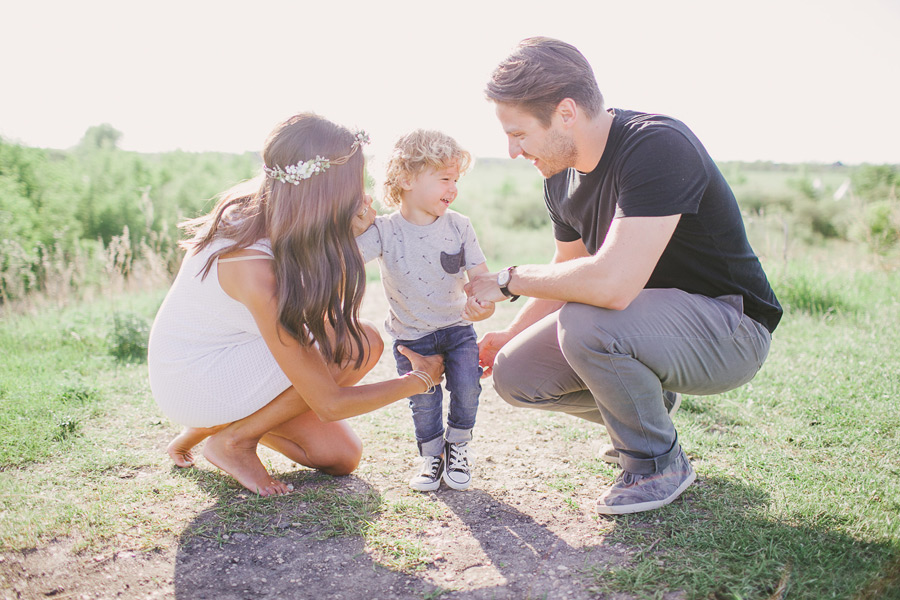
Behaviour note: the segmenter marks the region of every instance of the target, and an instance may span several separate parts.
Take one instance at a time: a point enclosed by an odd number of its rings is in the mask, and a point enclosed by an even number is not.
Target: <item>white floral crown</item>
[[[369,143],[369,135],[363,130],[359,130],[354,133],[354,140],[348,154],[339,158],[333,159],[324,158],[318,155],[313,159],[298,162],[294,165],[290,165],[282,169],[280,166],[270,167],[263,165],[267,177],[286,183],[297,185],[302,181],[326,170],[332,165],[344,164],[361,146]]]

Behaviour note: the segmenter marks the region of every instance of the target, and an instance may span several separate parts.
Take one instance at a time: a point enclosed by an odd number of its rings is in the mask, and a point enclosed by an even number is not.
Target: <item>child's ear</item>
[[[400,176],[399,181],[400,187],[405,191],[411,191],[414,179],[408,175],[405,175],[401,177]]]

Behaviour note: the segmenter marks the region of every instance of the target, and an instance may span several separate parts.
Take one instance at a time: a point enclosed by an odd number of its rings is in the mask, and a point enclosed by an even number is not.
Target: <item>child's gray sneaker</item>
[[[653,510],[670,503],[675,499],[696,479],[696,475],[682,449],[677,456],[663,471],[647,475],[636,474],[623,470],[612,485],[600,497],[597,507],[598,514],[627,514]]]
[[[450,487],[457,490],[464,490],[468,488],[471,482],[471,466],[468,454],[468,447],[467,442],[452,443],[447,441],[445,445],[446,466],[443,476],[444,482]]]
[[[670,417],[675,415],[681,405],[682,397],[680,393],[663,390],[664,402],[668,410]],[[612,464],[619,464],[619,452],[610,444],[601,448],[599,456],[602,461]]]
[[[410,488],[419,491],[433,491],[439,489],[444,462],[443,456],[424,456],[422,459],[421,471],[409,481]]]

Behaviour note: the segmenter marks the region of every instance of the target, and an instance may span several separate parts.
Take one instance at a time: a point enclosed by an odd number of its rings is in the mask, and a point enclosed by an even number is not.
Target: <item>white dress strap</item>
[[[264,255],[247,255],[249,256],[244,256],[228,258],[219,258],[218,261],[220,263],[233,262],[249,260],[274,260],[274,256]]]

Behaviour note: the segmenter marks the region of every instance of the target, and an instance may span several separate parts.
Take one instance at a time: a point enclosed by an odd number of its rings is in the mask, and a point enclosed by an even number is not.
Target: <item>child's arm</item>
[[[467,302],[462,314],[463,318],[469,321],[479,321],[489,318],[494,313],[495,305],[493,302],[479,302],[475,300],[474,296],[470,296],[467,300]],[[466,271],[469,282],[474,277],[483,273],[487,273],[488,269],[486,263],[482,263]]]

